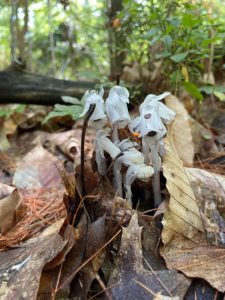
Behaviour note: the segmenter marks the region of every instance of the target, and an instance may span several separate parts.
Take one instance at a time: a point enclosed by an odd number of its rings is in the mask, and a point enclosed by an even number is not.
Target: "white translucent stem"
[[[116,124],[113,125],[112,140],[114,144],[115,142],[115,144],[120,142],[118,132],[118,125]]]
[[[118,158],[115,162],[113,168],[114,175],[115,181],[115,186],[117,193],[120,197],[123,197],[122,180],[121,167],[122,169],[122,162],[121,158]]]
[[[103,176],[105,176],[107,172],[107,166],[105,157],[102,157],[101,153],[98,149],[97,151],[96,149],[95,158],[97,165],[98,169],[98,173]]]
[[[144,163],[148,165],[150,162],[150,149],[149,145],[143,137],[142,142],[142,152],[144,156]]]
[[[132,207],[132,194],[131,187],[133,183],[137,177],[137,173],[135,172],[133,172],[133,168],[131,167],[129,167],[126,174],[125,179],[124,185],[126,192],[126,198],[130,206]]]
[[[153,181],[154,202],[155,207],[158,207],[161,202],[160,182],[160,165],[158,149],[158,141],[153,137],[151,137],[150,147],[151,149],[151,155],[154,172]]]

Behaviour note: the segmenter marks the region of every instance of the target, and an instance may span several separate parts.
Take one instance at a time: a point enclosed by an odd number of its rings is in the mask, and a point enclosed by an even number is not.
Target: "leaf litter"
[[[86,299],[184,299],[192,278],[203,278],[219,291],[224,292],[224,233],[224,178],[200,169],[186,168],[182,165],[192,166],[194,146],[188,121],[188,115],[175,97],[169,95],[168,106],[177,111],[178,119],[170,127],[165,143],[166,153],[163,159],[163,175],[166,180],[166,186],[162,182],[161,187],[164,191],[164,200],[154,217],[143,212],[139,198],[136,210],[131,209],[123,197],[117,197],[109,175],[106,179],[95,179],[90,161],[92,148],[93,131],[89,130],[86,140],[86,185],[90,187],[88,182],[93,181],[88,195],[83,199],[79,193],[78,182],[74,181],[74,172],[70,168],[65,171],[63,167],[73,160],[79,159],[80,151],[79,141],[81,134],[79,126],[74,129],[58,133],[39,132],[30,139],[26,152],[22,138],[18,157],[13,156],[13,141],[11,150],[4,154],[6,158],[4,168],[10,170],[12,177],[7,182],[8,186],[0,186],[0,193],[5,197],[4,189],[8,190],[8,194],[18,193],[17,205],[12,210],[13,221],[10,228],[0,235],[0,291],[1,299],[55,299],[72,299],[76,297]],[[139,194],[144,185],[135,185]],[[183,135],[187,139],[179,139]],[[80,171],[77,165],[78,177]],[[182,131],[185,126],[186,134]],[[151,211],[152,205],[147,208]]]

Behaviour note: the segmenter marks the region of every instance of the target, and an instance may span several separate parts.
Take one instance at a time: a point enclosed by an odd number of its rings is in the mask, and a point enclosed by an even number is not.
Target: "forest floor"
[[[24,111],[15,110],[15,105],[2,106],[2,109],[10,108],[10,114],[6,117],[1,117],[0,166],[0,299],[158,299],[224,299],[225,287],[225,122],[225,107],[223,103],[208,98],[201,105],[191,100],[181,102],[175,97],[168,97],[165,104],[176,112],[176,119],[168,128],[168,133],[165,139],[165,155],[162,160],[161,179],[162,204],[155,208],[151,182],[143,183],[136,180],[133,186],[133,208],[129,207],[128,202],[117,195],[112,183],[112,171],[104,178],[98,177],[93,159],[93,142],[96,132],[89,126],[85,141],[85,183],[86,197],[81,197],[79,184],[82,121],[73,122],[69,117],[59,117],[52,119],[43,125],[42,121],[51,108],[42,106],[27,106]],[[77,168],[74,172],[74,161]]]

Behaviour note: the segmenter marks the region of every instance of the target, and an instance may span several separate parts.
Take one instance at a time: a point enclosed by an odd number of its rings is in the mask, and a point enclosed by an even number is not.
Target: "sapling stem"
[[[84,151],[85,139],[86,131],[88,123],[89,120],[91,116],[95,109],[96,105],[97,104],[90,104],[89,110],[88,111],[84,119],[82,130],[81,141],[81,153],[80,166],[81,164],[80,170],[81,188],[81,196],[83,197],[85,196],[85,192],[84,175],[85,177],[84,170],[84,158],[85,154]]]

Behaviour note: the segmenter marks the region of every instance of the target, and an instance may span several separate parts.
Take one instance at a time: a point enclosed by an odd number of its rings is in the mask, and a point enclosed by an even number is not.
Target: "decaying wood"
[[[49,105],[53,105],[57,103],[65,104],[60,97],[64,95],[76,97],[80,99],[86,90],[95,88],[96,82],[80,81],[61,80],[36,74],[28,73],[22,70],[11,67],[5,70],[0,71],[0,104],[7,103],[22,103],[26,104]]]

